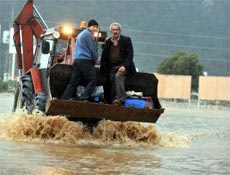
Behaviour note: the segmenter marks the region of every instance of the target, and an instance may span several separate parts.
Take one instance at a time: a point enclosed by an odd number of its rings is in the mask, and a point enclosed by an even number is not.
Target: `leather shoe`
[[[116,98],[113,102],[114,105],[122,105],[122,104],[121,100],[117,99]]]

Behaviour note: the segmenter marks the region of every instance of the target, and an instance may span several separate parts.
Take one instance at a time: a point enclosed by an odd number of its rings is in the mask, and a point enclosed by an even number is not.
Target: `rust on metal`
[[[143,122],[156,123],[161,114],[164,112],[164,108],[158,109],[151,109],[145,108],[143,109],[131,107],[127,107],[114,105],[102,104],[98,103],[86,102],[67,100],[53,99],[55,100],[51,100],[49,105],[47,109],[47,114],[52,115],[61,115],[70,116],[76,118],[88,118],[103,119],[107,119],[115,121],[132,121]]]

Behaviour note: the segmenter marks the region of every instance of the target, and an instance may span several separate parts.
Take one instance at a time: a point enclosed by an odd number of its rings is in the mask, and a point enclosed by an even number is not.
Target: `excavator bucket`
[[[157,85],[158,81],[153,74],[143,73],[138,72],[137,74],[131,77],[127,78],[126,83],[126,90],[132,90],[138,92],[143,92],[143,96],[151,96],[153,100],[153,109],[145,108],[141,108],[129,107],[99,103],[86,102],[70,100],[64,100],[60,99],[70,79],[72,71],[72,66],[70,65],[56,64],[50,69],[49,74],[48,90],[51,97],[47,102],[46,109],[46,113],[50,115],[61,115],[70,116],[77,119],[86,118],[99,119],[107,119],[117,121],[129,121],[146,122],[155,123],[164,111],[164,110],[161,106],[157,96]],[[98,76],[98,84],[100,84],[100,76]]]
[[[145,108],[143,109],[131,107],[127,107],[114,105],[95,103],[89,102],[84,102],[68,100],[58,100],[56,99],[51,101],[47,112],[48,114],[57,115],[65,115],[70,116],[76,118],[84,118],[103,119],[107,119],[115,121],[130,121],[145,122],[156,123],[161,114],[162,112],[163,114],[164,109],[151,109]]]

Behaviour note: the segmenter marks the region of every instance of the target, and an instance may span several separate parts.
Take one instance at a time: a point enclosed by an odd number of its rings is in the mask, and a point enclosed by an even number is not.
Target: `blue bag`
[[[124,106],[126,107],[130,107],[130,106],[138,108],[145,108],[146,106],[146,100],[144,99],[140,99],[136,98],[138,99],[131,98],[127,98],[125,101]]]

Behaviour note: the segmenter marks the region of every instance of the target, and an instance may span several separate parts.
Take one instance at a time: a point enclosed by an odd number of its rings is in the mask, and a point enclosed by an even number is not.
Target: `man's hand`
[[[100,69],[101,65],[101,60],[98,59],[96,64],[94,66],[96,69]]]
[[[123,66],[122,66],[117,70],[120,72],[124,73],[126,70],[127,69]]]

